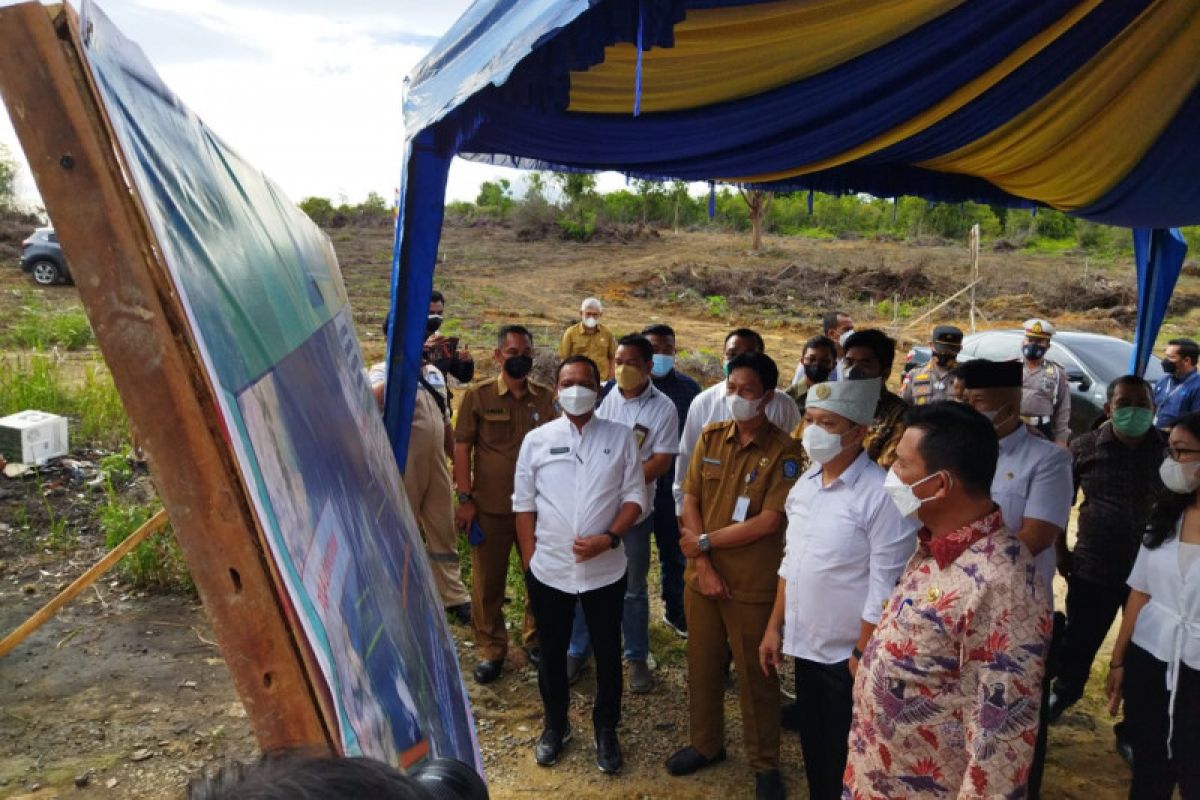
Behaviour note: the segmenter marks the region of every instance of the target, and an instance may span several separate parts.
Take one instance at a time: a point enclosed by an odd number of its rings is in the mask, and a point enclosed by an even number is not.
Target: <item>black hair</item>
[[[674,339],[676,335],[672,327],[666,324],[653,324],[646,327],[641,331],[641,335],[647,337],[654,335],[668,337]]]
[[[1168,346],[1174,345],[1178,348],[1179,356],[1190,359],[1195,366],[1200,360],[1200,344],[1191,339],[1183,338],[1169,340]]]
[[[497,332],[497,348],[502,347],[507,337],[511,334],[522,335],[528,338],[531,347],[534,342],[534,338],[532,334],[526,327],[521,325],[512,324],[503,326]]]
[[[999,443],[992,423],[983,415],[968,405],[951,401],[936,401],[925,405],[911,407],[905,414],[904,420],[906,427],[924,431],[917,448],[930,474],[942,470],[948,471],[974,497],[990,496],[999,452]]]
[[[654,351],[651,343],[646,337],[640,334],[629,334],[620,338],[617,343],[618,347],[631,347],[638,350],[644,362],[648,364],[653,360]]]
[[[1143,534],[1143,542],[1148,549],[1155,549],[1175,536],[1177,523],[1186,510],[1195,500],[1197,493],[1181,494],[1163,488],[1156,498]],[[1200,412],[1193,412],[1177,420],[1174,425],[1181,426],[1196,438],[1200,440]]]
[[[444,296],[441,292],[437,290],[432,290],[429,303],[439,302],[445,304]]]
[[[1132,374],[1128,374],[1119,377],[1108,384],[1107,391],[1107,397],[1108,401],[1112,400],[1118,386],[1128,386],[1140,388],[1149,393],[1153,401],[1153,391],[1151,386],[1143,377]]]
[[[765,344],[760,334],[752,329],[746,328],[737,328],[727,334],[723,342],[726,346],[731,338],[745,338],[750,340],[754,343],[755,351],[759,353],[765,353]]]
[[[739,368],[747,368],[753,370],[758,376],[763,387],[765,394],[769,394],[777,388],[779,373],[777,365],[770,357],[760,352],[742,353],[732,359],[729,366],[729,374]]]
[[[837,348],[835,342],[831,339],[823,335],[817,335],[807,340],[804,344],[802,351],[802,355],[810,349],[825,349],[836,362],[837,356]]]
[[[826,335],[829,330],[838,328],[839,318],[843,316],[849,316],[846,312],[838,310],[826,312],[821,319],[822,333]]]
[[[558,364],[555,375],[555,381],[556,385],[564,367],[571,364],[584,363],[589,366],[594,376],[597,387],[600,387],[602,383],[599,370],[595,362],[587,356],[578,354],[569,356]]]
[[[870,349],[879,361],[881,366],[881,375],[885,376],[890,373],[894,362],[896,342],[882,331],[874,329],[857,331],[849,337],[843,346],[843,351],[847,352],[853,347],[864,347]]]
[[[266,756],[251,764],[231,763],[190,782],[186,794],[187,800],[338,800],[354,798],[377,798],[381,800],[427,800],[432,796],[417,780],[380,761],[368,758],[337,758],[328,756],[308,757],[294,755]]]

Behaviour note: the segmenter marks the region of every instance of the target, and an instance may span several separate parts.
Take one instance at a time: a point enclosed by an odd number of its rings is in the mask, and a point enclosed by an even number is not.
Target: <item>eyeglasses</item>
[[[1200,449],[1190,448],[1181,448],[1169,447],[1167,450],[1169,457],[1176,461],[1181,461],[1190,460],[1188,457],[1200,455]]]

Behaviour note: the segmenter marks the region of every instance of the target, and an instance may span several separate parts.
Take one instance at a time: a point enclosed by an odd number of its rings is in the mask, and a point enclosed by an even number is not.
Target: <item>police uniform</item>
[[[952,399],[952,381],[948,374],[954,366],[941,367],[933,356],[929,362],[910,371],[905,379],[901,394],[902,399],[909,404],[918,406],[937,401]],[[956,354],[961,350],[963,331],[955,326],[941,325],[934,329],[931,345],[934,352],[952,352]]]
[[[472,385],[463,396],[457,418],[455,442],[472,445],[472,495],[478,514],[477,520],[484,534],[483,542],[472,547],[472,619],[476,645],[484,661],[504,660],[508,643],[502,610],[510,553],[516,543],[515,517],[512,508],[515,469],[522,441],[528,432],[556,416],[551,388],[528,379],[525,392],[519,399],[512,393],[501,375],[495,379]],[[523,643],[530,645],[537,635],[527,599],[523,633]]]
[[[599,322],[595,329],[588,329],[582,321],[567,328],[562,338],[558,351],[558,357],[560,361],[572,355],[582,355],[591,359],[599,369],[603,381],[611,378],[610,363],[615,356],[616,348],[616,341],[610,329]]]
[[[701,593],[694,559],[689,559],[685,573],[685,606],[688,628],[689,733],[691,746],[707,758],[714,758],[724,748],[724,691],[727,659],[731,650],[739,679],[739,698],[743,717],[745,750],[752,769],[760,772],[779,768],[780,713],[778,676],[765,676],[758,662],[758,649],[770,618],[784,546],[783,516],[777,531],[742,547],[710,549],[707,557],[730,591],[731,599],[710,598]],[[787,495],[800,475],[801,445],[767,420],[749,444],[740,445],[735,421],[708,424],[698,441],[683,486],[683,492],[698,498],[705,533],[710,533],[768,510],[784,515]]]
[[[1036,428],[1051,441],[1066,442],[1070,436],[1069,424],[1071,399],[1069,383],[1065,370],[1060,366],[1044,358],[1037,366],[1031,366],[1026,359],[1023,366],[1021,414],[1025,421]],[[1025,336],[1044,340],[1047,348],[1056,329],[1046,320],[1032,319],[1025,322]]]

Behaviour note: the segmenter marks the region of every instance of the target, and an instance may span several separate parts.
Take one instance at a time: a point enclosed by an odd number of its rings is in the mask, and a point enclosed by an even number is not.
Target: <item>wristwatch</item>
[[[469,502],[473,501],[473,495],[469,493],[461,492],[457,492],[457,500],[460,505]]]
[[[617,549],[620,545],[621,537],[617,535],[611,531],[606,531],[605,533],[610,539],[610,549]]]
[[[705,533],[700,535],[698,538],[698,545],[701,552],[706,553],[711,550],[711,544],[709,534]]]

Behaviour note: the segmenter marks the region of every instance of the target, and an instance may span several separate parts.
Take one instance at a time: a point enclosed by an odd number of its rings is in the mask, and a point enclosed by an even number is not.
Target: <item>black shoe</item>
[[[495,681],[502,674],[503,660],[485,660],[478,663],[474,670],[473,675],[475,682],[482,684],[486,684]]]
[[[707,758],[692,746],[686,746],[667,759],[665,765],[668,773],[674,776],[684,776],[692,774],[701,769],[726,760],[726,752],[723,747],[713,758]]]
[[[756,773],[756,800],[785,800],[786,792],[779,770],[769,770]]]
[[[798,702],[791,702],[781,707],[781,727],[785,730],[797,733],[800,729],[800,710]]]
[[[566,744],[571,740],[572,733],[569,724],[564,732],[549,728],[545,728],[535,748],[535,760],[539,766],[552,766],[557,762]]]
[[[588,658],[579,658],[568,655],[566,661],[566,673],[568,684],[572,685],[576,684],[587,670],[588,662]]]
[[[462,625],[471,625],[471,606],[470,602],[448,607],[445,609],[450,616],[452,622]]]
[[[602,772],[612,775],[620,771],[623,765],[623,757],[615,729],[604,729],[596,732],[596,764]]]
[[[540,668],[541,658],[541,653],[540,646],[535,645],[525,649],[525,652],[528,658],[529,663],[536,669]]]
[[[664,613],[662,620],[665,625],[677,634],[680,638],[687,639],[688,637],[686,618],[682,613],[674,616]]]
[[[1056,692],[1052,691],[1049,697],[1047,705],[1047,724],[1053,725],[1061,718],[1063,714],[1072,704],[1062,700],[1060,695]]]
[[[1125,724],[1123,720],[1114,725],[1115,745],[1115,749],[1118,754],[1128,765],[1132,770],[1134,762],[1134,754],[1132,746],[1125,737]]]

